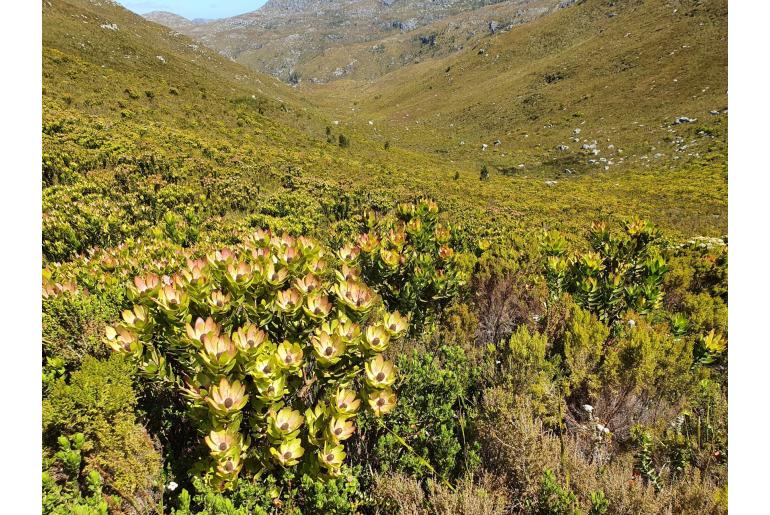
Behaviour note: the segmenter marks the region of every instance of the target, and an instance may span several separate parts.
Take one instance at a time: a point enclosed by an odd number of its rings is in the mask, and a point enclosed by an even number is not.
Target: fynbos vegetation
[[[357,70],[340,63],[340,77],[380,75],[373,67],[396,62],[382,82],[322,84],[320,69],[340,57],[332,50],[285,71],[286,85],[108,2],[53,0],[43,3],[42,321],[43,513],[294,514],[602,514],[727,513],[727,358],[726,113],[713,100],[726,101],[718,62],[725,14],[718,0],[672,8],[664,2],[567,2],[532,17],[525,1],[484,6],[455,1],[450,26],[386,19],[387,39],[348,44],[351,54],[374,56]],[[665,105],[686,106],[695,123],[626,102],[653,80],[667,84]],[[706,22],[685,54],[695,64],[680,70],[681,29]],[[474,27],[469,10],[485,20],[464,49],[456,35]],[[673,68],[689,89],[680,91],[665,74]],[[352,38],[341,10],[335,26]],[[647,58],[664,47],[667,61]],[[420,48],[407,59],[397,49]],[[478,13],[499,13],[495,23]],[[522,19],[502,20],[521,9]]]

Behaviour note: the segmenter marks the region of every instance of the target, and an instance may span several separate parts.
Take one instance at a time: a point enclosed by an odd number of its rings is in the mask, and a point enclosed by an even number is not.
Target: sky
[[[198,18],[211,19],[228,17],[253,11],[264,4],[267,0],[233,0],[217,2],[210,0],[118,0],[123,6],[138,14],[143,14],[153,11],[167,11],[192,19]]]

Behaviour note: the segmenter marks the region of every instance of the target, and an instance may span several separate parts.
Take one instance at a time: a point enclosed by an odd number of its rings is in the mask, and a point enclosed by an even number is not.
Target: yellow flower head
[[[209,333],[202,337],[203,348],[200,354],[204,362],[210,367],[217,371],[226,372],[232,369],[235,364],[235,358],[237,354],[237,348],[228,335],[217,335],[213,333]]]
[[[363,344],[366,348],[378,352],[382,352],[387,349],[390,339],[390,335],[382,325],[378,324],[367,327]]]
[[[315,274],[309,273],[304,276],[305,277],[299,278],[295,281],[295,286],[302,294],[306,295],[311,293],[315,291],[319,288],[321,284],[319,279]]]
[[[272,410],[268,411],[268,433],[273,439],[280,440],[287,439],[294,436],[299,429],[305,419],[298,410],[293,410],[289,407],[284,407],[277,412]]]
[[[351,437],[355,431],[355,427],[352,421],[345,417],[332,417],[329,422],[328,431],[330,437],[336,444]]]
[[[360,399],[358,399],[355,391],[350,389],[342,388],[337,391],[334,398],[333,409],[339,414],[343,416],[348,417],[356,413],[360,406]]]
[[[407,317],[403,316],[397,311],[390,313],[385,313],[383,320],[384,326],[387,331],[392,337],[397,339],[405,333],[408,327],[408,321]]]
[[[346,345],[340,336],[336,334],[331,334],[321,331],[319,334],[312,336],[311,341],[317,361],[323,366],[327,366],[338,363],[345,351]]]
[[[323,447],[318,452],[318,457],[321,464],[326,468],[328,473],[334,475],[338,474],[346,456],[343,445],[333,445],[328,442],[326,442]]]
[[[375,390],[369,393],[368,398],[368,403],[376,416],[381,416],[393,410],[396,405],[396,396],[390,387],[379,390]]]
[[[224,376],[220,381],[218,385],[212,385],[206,400],[214,412],[220,415],[227,415],[241,410],[246,404],[248,400],[248,396],[245,392],[245,387],[239,380],[231,383]]]
[[[277,361],[278,365],[284,368],[294,371],[300,368],[303,362],[303,351],[300,345],[296,343],[292,343],[288,341],[283,341],[278,347],[276,351]]]
[[[366,380],[367,384],[373,388],[381,389],[392,385],[396,378],[396,372],[393,363],[387,360],[384,360],[381,354],[378,354],[365,363]]]
[[[301,444],[300,440],[295,438],[291,440],[282,442],[277,448],[271,446],[270,451],[271,455],[284,467],[290,467],[299,463],[299,459],[303,456],[305,451]]]
[[[114,327],[108,325],[105,330],[106,336],[105,342],[113,351],[133,354],[137,356],[141,355],[143,350],[143,346],[134,332],[122,325]]]
[[[249,323],[235,332],[232,337],[233,341],[238,349],[242,352],[251,355],[257,352],[260,348],[267,340],[267,335],[264,331]]]
[[[319,294],[309,295],[303,308],[306,314],[312,318],[319,319],[325,318],[331,312],[332,305],[327,296]]]
[[[283,313],[292,314],[298,310],[302,302],[302,295],[300,291],[294,287],[291,287],[286,290],[277,292],[275,302],[276,307]]]
[[[186,335],[196,346],[200,347],[203,342],[203,337],[209,334],[219,335],[220,329],[217,323],[210,316],[204,321],[200,316],[195,322],[194,326],[187,324],[186,327]]]

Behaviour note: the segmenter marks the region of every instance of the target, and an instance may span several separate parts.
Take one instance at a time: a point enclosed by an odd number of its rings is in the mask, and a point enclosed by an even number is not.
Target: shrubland
[[[647,169],[585,173],[548,188],[542,181],[491,173],[479,182],[479,164],[453,163],[392,143],[387,150],[378,142],[334,125],[290,91],[264,77],[235,80],[245,70],[133,16],[108,3],[52,1],[44,10],[42,307],[43,513],[571,513],[725,513],[727,509],[727,252],[723,155],[717,141],[714,154],[665,171]],[[106,22],[117,22],[119,35],[102,33]]]

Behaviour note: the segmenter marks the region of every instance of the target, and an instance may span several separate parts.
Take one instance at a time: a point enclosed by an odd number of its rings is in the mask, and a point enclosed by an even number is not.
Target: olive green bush
[[[153,509],[159,504],[162,487],[160,482],[161,458],[158,450],[144,428],[136,422],[134,411],[137,401],[132,386],[133,367],[119,355],[105,361],[100,361],[90,357],[84,358],[81,368],[70,376],[67,382],[63,377],[53,384],[43,403],[43,429],[44,441],[81,433],[83,440],[77,449],[85,463],[80,475],[87,477],[94,471],[105,485],[104,492],[111,508],[116,510],[131,509],[140,512]],[[71,473],[77,477],[73,466]]]

